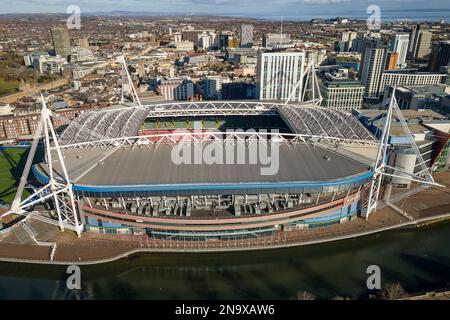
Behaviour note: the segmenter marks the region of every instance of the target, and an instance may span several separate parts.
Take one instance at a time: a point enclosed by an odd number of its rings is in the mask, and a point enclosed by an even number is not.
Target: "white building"
[[[359,78],[361,82],[365,87],[364,99],[378,99],[380,91],[380,84],[381,76],[386,64],[387,54],[388,53],[387,46],[377,39],[369,38],[364,40],[361,62],[359,73]]]
[[[192,81],[186,79],[176,78],[172,78],[168,79],[162,79],[159,87],[159,91],[166,101],[184,100],[188,100],[194,96],[194,86]]]
[[[209,50],[212,46],[212,40],[210,35],[206,33],[203,33],[201,36],[199,43],[199,47],[200,47],[205,50]]]
[[[38,70],[41,74],[43,73],[56,74],[60,74],[64,64],[67,64],[67,59],[60,56],[38,56],[40,57],[34,59],[33,62],[33,67]]]
[[[177,32],[173,34],[174,38],[175,45],[176,44],[177,44],[181,42],[182,40],[182,33],[178,32]]]
[[[326,49],[318,49],[314,50],[307,50],[306,53],[306,63],[308,64],[312,62],[313,63],[316,65],[319,65],[327,59],[327,54]]]
[[[262,100],[287,100],[298,83],[299,83],[292,98],[292,101],[301,101],[302,98],[303,84],[298,82],[303,79],[304,70],[305,52],[261,52],[258,56],[256,81],[257,91],[257,97]]]
[[[430,85],[434,85],[442,83],[445,76],[445,74],[435,73],[423,73],[419,72],[415,69],[404,69],[400,70],[396,70],[384,71],[382,74],[378,95],[384,92],[387,85],[410,85],[417,86]]]
[[[397,33],[392,36],[390,47],[390,51],[395,52],[397,52],[399,55],[397,63],[397,68],[402,68],[406,67],[406,63],[405,63],[409,45],[409,34],[407,33]]]
[[[34,66],[34,60],[43,57],[50,57],[49,53],[45,51],[36,51],[29,54],[25,54],[23,57],[25,66],[30,67],[30,66]]]
[[[225,83],[230,83],[231,81],[228,77],[216,76],[207,76],[203,81],[203,92],[206,98],[211,99],[222,99],[221,93],[222,89],[222,85]]]
[[[176,43],[176,51],[194,51],[194,43],[190,41],[183,41]]]
[[[354,40],[357,38],[358,34],[356,31],[343,31],[341,35],[341,41],[344,42],[345,42],[345,50],[348,51],[352,50],[353,39]]]

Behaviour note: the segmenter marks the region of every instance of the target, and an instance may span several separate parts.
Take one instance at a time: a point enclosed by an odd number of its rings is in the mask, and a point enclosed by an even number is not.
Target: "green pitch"
[[[19,180],[22,174],[22,171],[25,164],[29,149],[17,148],[19,149],[5,149],[7,150],[0,149],[0,203],[12,203],[15,196]],[[23,195],[24,197],[29,195],[27,191],[25,190]]]

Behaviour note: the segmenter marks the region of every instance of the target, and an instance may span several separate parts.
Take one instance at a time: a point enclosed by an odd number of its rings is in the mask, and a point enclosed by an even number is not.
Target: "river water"
[[[0,263],[0,299],[70,299],[78,297],[85,299],[270,299],[292,299],[298,291],[309,291],[319,298],[331,298],[337,296],[357,298],[366,298],[370,293],[366,287],[367,266],[375,264],[381,268],[381,286],[391,283],[399,283],[410,293],[450,287],[450,221],[417,229],[398,230],[362,238],[318,245],[277,250],[231,253],[169,254],[141,254],[108,264],[81,267],[82,289],[76,294],[66,289],[66,268],[62,266],[46,266],[8,263]]]

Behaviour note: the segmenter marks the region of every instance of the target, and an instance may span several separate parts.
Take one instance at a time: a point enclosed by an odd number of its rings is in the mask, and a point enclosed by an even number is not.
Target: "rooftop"
[[[270,165],[242,164],[175,164],[171,157],[173,146],[168,144],[160,144],[158,148],[138,147],[133,149],[125,148],[111,148],[104,150],[68,150],[64,152],[66,165],[70,179],[77,186],[115,187],[120,188],[135,187],[142,188],[146,191],[153,191],[184,190],[195,187],[198,193],[205,193],[208,189],[222,186],[230,188],[257,188],[261,189],[271,188],[275,191],[279,188],[288,188],[286,184],[297,183],[325,183],[350,177],[364,176],[370,174],[368,166],[337,153],[323,148],[306,144],[296,144],[295,147],[283,143],[279,145],[279,171],[273,175],[261,175],[261,169]],[[59,164],[56,160],[55,170],[58,175],[62,172]],[[42,165],[42,171],[47,175],[48,168]]]

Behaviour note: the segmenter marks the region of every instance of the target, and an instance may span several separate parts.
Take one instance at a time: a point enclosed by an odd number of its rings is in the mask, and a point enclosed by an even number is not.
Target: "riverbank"
[[[252,239],[245,239],[198,241],[163,240],[150,238],[146,236],[98,234],[92,233],[84,233],[80,239],[70,232],[59,232],[58,228],[35,220],[29,220],[29,224],[36,230],[37,235],[35,239],[31,239],[27,233],[20,229],[6,236],[0,243],[0,261],[45,264],[65,265],[72,264],[87,265],[109,263],[139,253],[163,253],[168,252],[187,253],[229,252],[268,250],[311,245],[348,239],[355,239],[392,230],[404,228],[414,228],[450,218],[450,188],[418,188],[408,193],[409,198],[396,193],[388,204],[381,204],[381,208],[367,220],[358,217],[353,221],[324,228],[295,230],[289,231],[278,231],[272,236],[260,237]],[[435,176],[438,182],[448,186],[450,181],[450,173],[446,172]],[[47,246],[39,246],[35,242],[57,243],[57,248],[51,260],[52,247]]]
[[[417,228],[450,219],[450,213],[434,217],[424,218],[414,221],[407,221],[394,225],[372,230],[338,236],[299,242],[290,242],[285,238],[279,238],[272,242],[267,241],[264,245],[264,239],[259,239],[260,245],[252,241],[243,240],[242,242],[228,243],[217,246],[210,244],[206,244],[196,247],[191,243],[172,242],[168,241],[158,244],[151,242],[145,244],[140,237],[139,248],[121,248],[102,250],[102,252],[110,257],[102,257],[98,253],[99,258],[91,257],[93,250],[81,250],[81,247],[76,251],[78,254],[68,253],[76,248],[67,247],[59,248],[59,256],[72,256],[73,258],[51,261],[43,258],[49,256],[49,248],[41,246],[33,246],[32,248],[26,245],[3,243],[0,249],[0,254],[4,251],[8,251],[16,253],[23,252],[30,258],[0,256],[0,261],[5,262],[25,263],[32,264],[67,265],[71,264],[84,265],[91,265],[108,263],[122,259],[136,254],[147,253],[200,253],[223,252],[235,252],[278,249],[305,246],[358,238],[397,229],[412,228]]]
[[[308,291],[318,299],[332,299],[343,297],[350,299],[368,299],[378,292],[366,288],[367,270],[368,265],[377,265],[381,268],[382,288],[399,283],[409,296],[421,295],[432,291],[440,291],[444,288],[450,288],[450,253],[447,248],[450,238],[450,219],[446,221],[415,229],[409,228],[397,229],[363,237],[314,245],[277,249],[234,252],[212,252],[205,254],[181,252],[146,253],[134,254],[127,258],[108,263],[81,266],[82,299],[154,299],[165,300],[188,299],[202,300],[229,299],[294,299],[298,292]],[[66,286],[66,265],[32,265],[21,263],[0,263],[0,299],[75,299]]]

